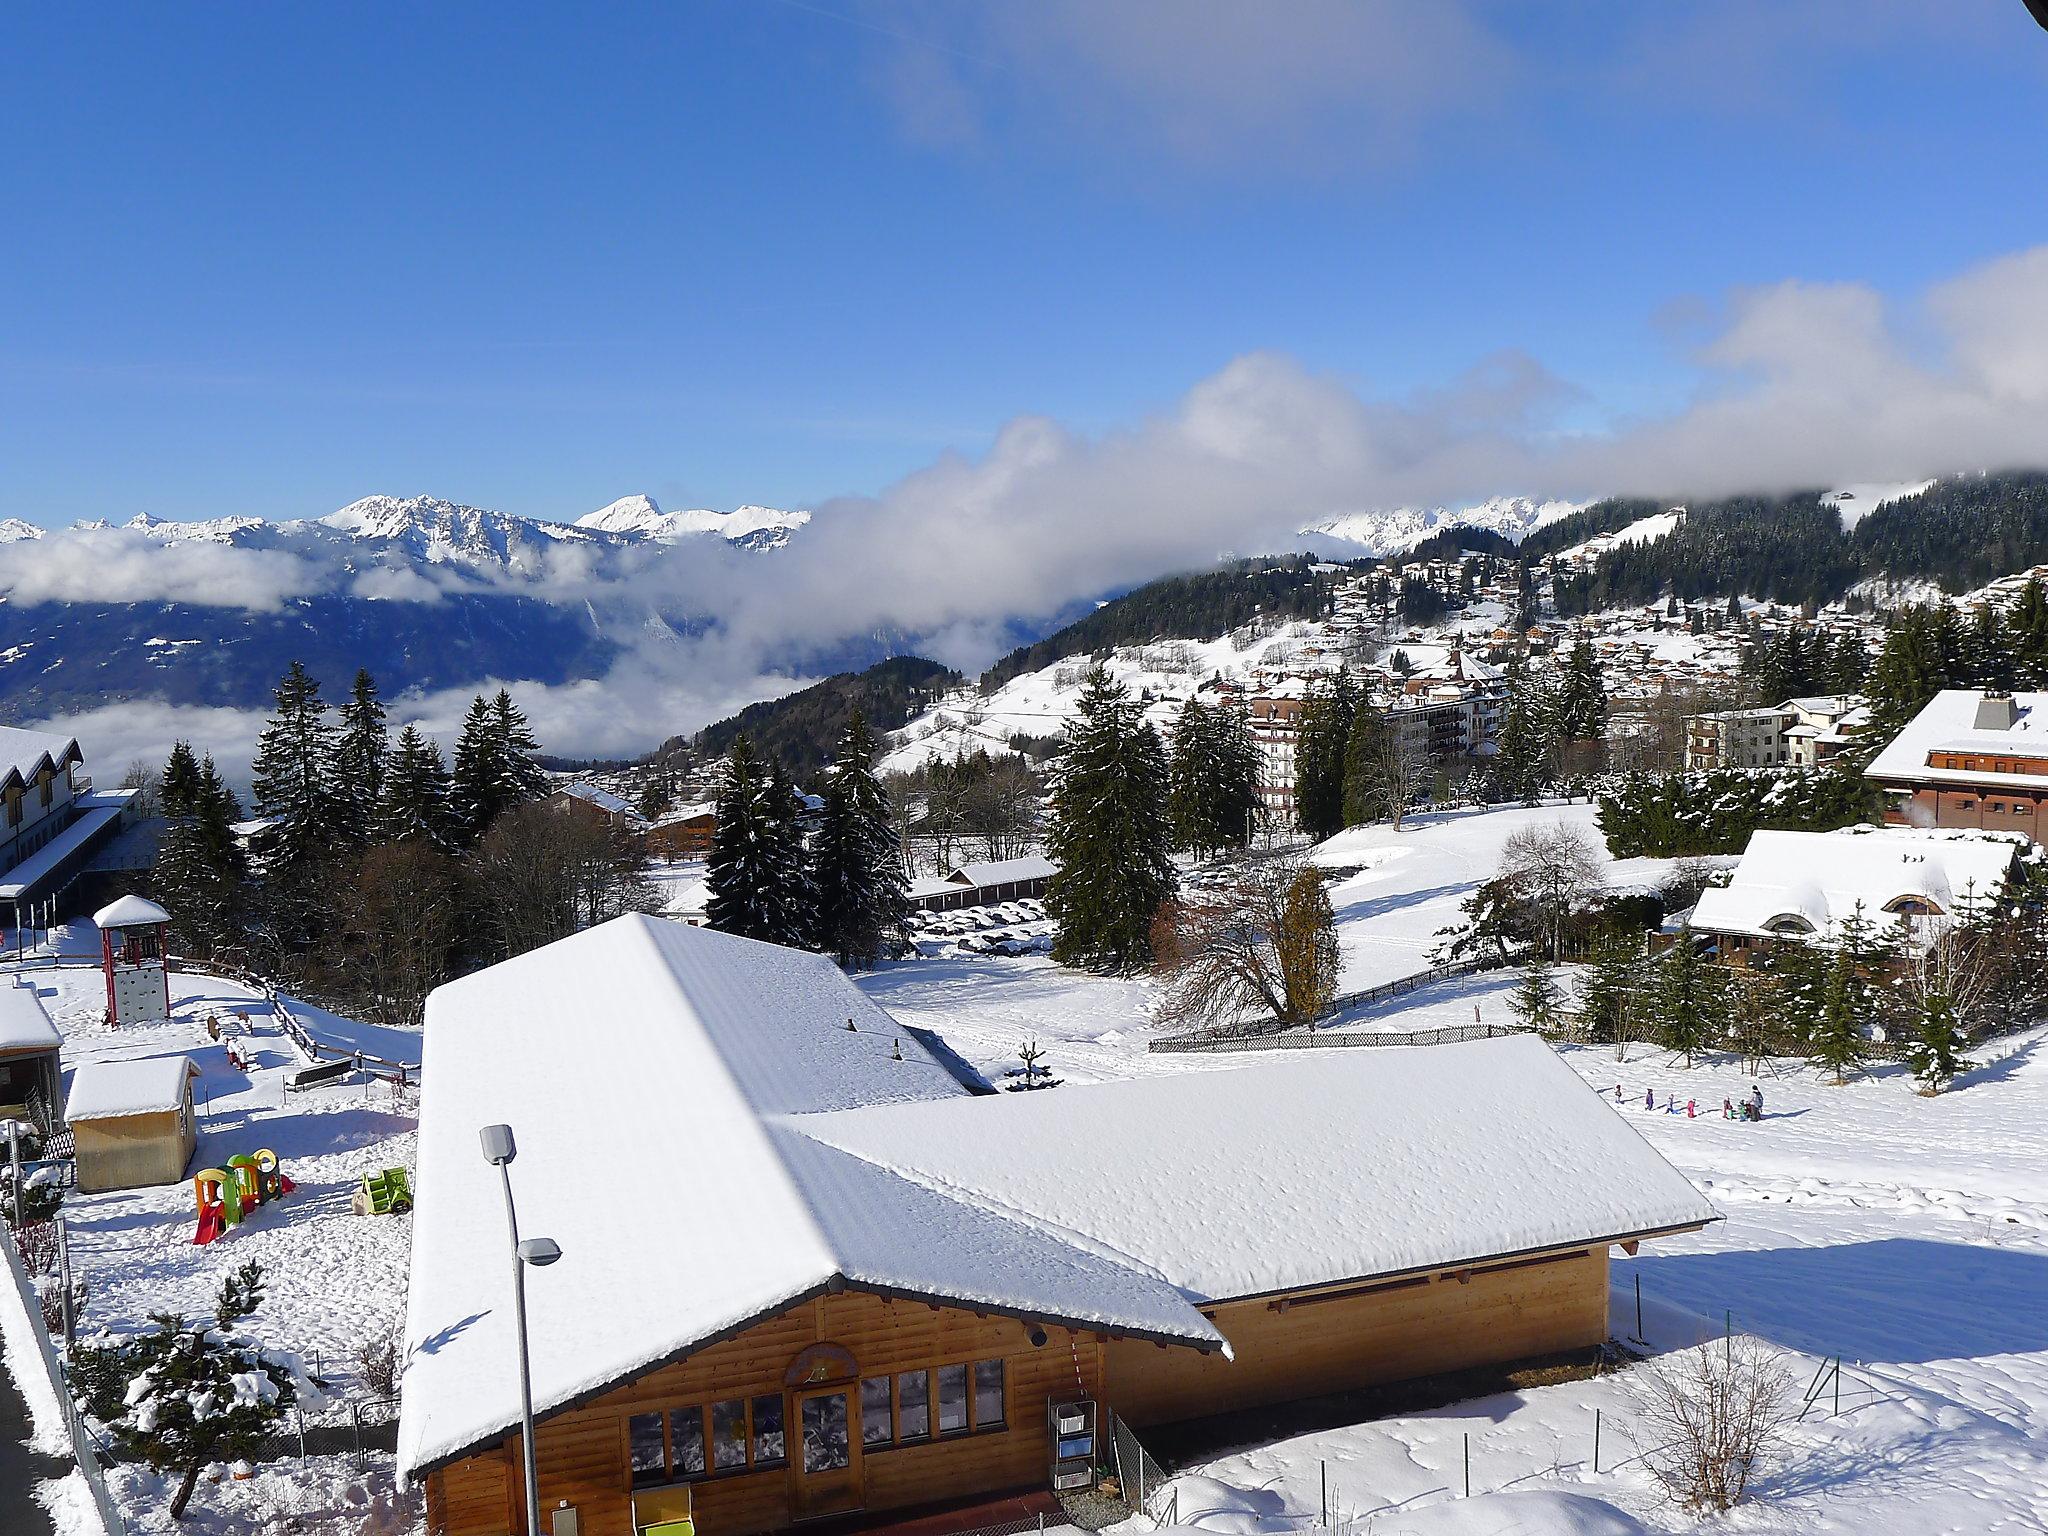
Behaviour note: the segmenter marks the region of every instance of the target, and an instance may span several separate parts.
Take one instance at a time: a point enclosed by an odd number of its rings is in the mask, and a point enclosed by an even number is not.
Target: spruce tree
[[[503,808],[507,808],[544,798],[550,790],[546,771],[538,764],[539,745],[523,712],[515,704],[508,690],[501,688],[491,703],[492,732],[497,754],[496,764]]]
[[[1640,1016],[1639,998],[1645,982],[1644,971],[1647,959],[1641,939],[1610,933],[1600,941],[1582,989],[1580,1015],[1587,1039],[1602,1043],[1620,1043],[1627,1039],[1630,1028]]]
[[[266,935],[279,965],[294,965],[333,911],[335,884],[332,865],[338,850],[347,844],[347,809],[334,784],[335,740],[317,684],[295,660],[275,692],[275,713],[261,734],[252,767],[252,788],[255,814],[267,823],[253,837]]]
[[[1539,949],[1523,969],[1521,980],[1510,1000],[1510,1008],[1524,1026],[1546,1036],[1558,1034],[1562,1018],[1562,997],[1552,962]]]
[[[494,733],[490,703],[481,695],[475,696],[468,708],[456,744],[450,790],[451,826],[462,841],[478,837],[502,807],[497,799]]]
[[[1576,741],[1601,741],[1607,736],[1607,701],[1596,657],[1589,641],[1581,636],[1567,654],[1563,667],[1558,725],[1565,739]]]
[[[1861,1059],[1865,1046],[1862,1029],[1863,1003],[1863,983],[1847,950],[1838,950],[1826,963],[1821,982],[1818,1013],[1809,1034],[1809,1055],[1817,1064],[1833,1072],[1838,1086],[1845,1083],[1848,1070]]]
[[[1689,1068],[1694,1055],[1708,1044],[1715,1010],[1707,964],[1690,930],[1683,927],[1657,963],[1656,1002],[1660,1043],[1667,1049],[1684,1055]]]
[[[725,761],[712,845],[707,865],[707,925],[718,931],[795,947],[809,944],[815,924],[812,890],[793,791],[778,769],[762,764],[745,736],[737,737]]]
[[[909,916],[905,870],[886,795],[874,770],[875,743],[861,711],[856,707],[841,738],[825,790],[823,817],[812,866],[816,888],[816,941],[849,970],[871,966],[886,948],[901,942]]]
[[[1354,710],[1351,728],[1345,744],[1343,762],[1343,818],[1346,826],[1356,826],[1382,819],[1387,813],[1383,763],[1389,747],[1387,736],[1396,727],[1369,703]]]
[[[355,842],[367,842],[382,795],[388,743],[386,714],[369,671],[358,669],[349,699],[339,710],[340,730],[336,744],[334,777],[337,796],[348,809],[344,828]]]
[[[1209,707],[1198,698],[1190,698],[1175,721],[1170,732],[1168,779],[1168,816],[1175,848],[1205,857],[1215,851],[1215,825],[1211,797],[1215,776],[1210,757],[1215,742]]]
[[[1344,773],[1345,755],[1359,703],[1356,688],[1348,674],[1340,671],[1329,690],[1313,692],[1305,703],[1296,745],[1296,815],[1302,829],[1319,842],[1344,828]]]
[[[1151,924],[1161,905],[1174,894],[1177,880],[1169,855],[1165,755],[1157,736],[1124,689],[1099,666],[1090,672],[1055,766],[1046,852],[1059,869],[1049,882],[1046,906],[1058,924],[1053,953],[1058,962],[1104,973],[1129,973],[1147,965],[1151,957]]]
[[[1926,1093],[1936,1094],[1965,1067],[1962,1052],[1967,1040],[1954,1001],[1945,991],[1933,990],[1921,999],[1913,1034],[1906,1045],[1907,1062],[1915,1077],[1924,1084]]]
[[[438,744],[409,723],[402,728],[382,774],[382,791],[375,814],[374,839],[387,844],[419,840],[444,851],[453,846],[449,778]]]

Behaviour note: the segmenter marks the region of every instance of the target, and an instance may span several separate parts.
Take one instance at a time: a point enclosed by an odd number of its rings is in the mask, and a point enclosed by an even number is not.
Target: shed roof
[[[947,878],[955,886],[963,884],[983,888],[1002,884],[1049,878],[1059,872],[1058,865],[1038,854],[1008,860],[971,862],[957,865]]]
[[[61,1037],[33,985],[0,985],[0,1052],[15,1053],[60,1049]]]
[[[67,1123],[167,1112],[183,1106],[187,1081],[197,1070],[183,1054],[171,1056],[81,1062],[75,1072],[64,1115]]]

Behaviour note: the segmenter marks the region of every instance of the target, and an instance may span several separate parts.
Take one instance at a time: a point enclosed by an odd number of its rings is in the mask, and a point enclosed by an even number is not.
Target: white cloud
[[[241,548],[199,540],[161,541],[129,529],[101,526],[56,531],[39,538],[0,545],[0,587],[15,604],[27,605],[44,602],[176,602],[265,611],[279,608],[288,598],[322,590],[330,578],[313,564],[285,551]]]

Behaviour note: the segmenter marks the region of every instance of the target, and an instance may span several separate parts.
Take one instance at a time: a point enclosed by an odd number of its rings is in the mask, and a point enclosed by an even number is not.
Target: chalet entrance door
[[[796,1516],[801,1519],[841,1514],[861,1508],[864,1502],[861,1431],[857,1382],[795,1393],[797,1450],[793,1460],[796,1485]]]

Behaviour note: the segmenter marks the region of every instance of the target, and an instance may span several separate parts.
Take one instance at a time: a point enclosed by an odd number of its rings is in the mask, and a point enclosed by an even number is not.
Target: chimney
[[[2015,703],[2010,693],[2003,691],[1986,691],[1977,703],[1973,728],[1980,731],[2004,731],[2012,729],[2016,722],[2017,714]]]

